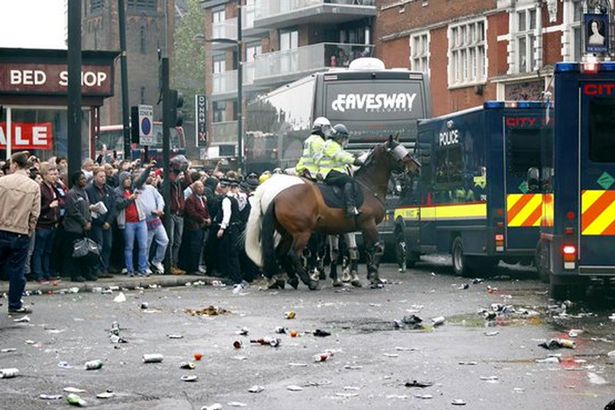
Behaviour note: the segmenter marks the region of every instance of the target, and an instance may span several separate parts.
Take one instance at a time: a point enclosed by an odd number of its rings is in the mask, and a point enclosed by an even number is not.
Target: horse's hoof
[[[284,289],[285,287],[286,281],[283,279],[277,279],[276,282],[279,289]]]
[[[320,289],[318,281],[310,281],[310,283],[308,285],[309,289],[312,290],[318,290]]]
[[[288,284],[296,290],[298,288],[299,282],[298,278],[294,277],[296,278],[289,278],[287,282],[288,282]]]
[[[339,287],[343,286],[343,284],[341,280],[339,279],[334,279],[332,282],[332,286],[335,287]]]
[[[359,288],[362,287],[362,284],[360,280],[356,279],[350,282],[352,286]]]

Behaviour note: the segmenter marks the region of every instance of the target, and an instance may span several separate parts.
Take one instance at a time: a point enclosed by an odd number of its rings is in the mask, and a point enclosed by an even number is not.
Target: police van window
[[[507,166],[509,174],[514,176],[525,177],[530,167],[540,167],[541,161],[541,134],[540,129],[510,129],[508,133],[507,144]]]
[[[615,162],[615,115],[613,115],[615,108],[615,100],[608,98],[598,98],[591,99],[589,106],[589,156],[591,161],[595,162],[610,163]]]
[[[436,184],[453,184],[463,182],[463,173],[464,171],[462,146],[459,144],[436,149],[434,159],[435,181]]]

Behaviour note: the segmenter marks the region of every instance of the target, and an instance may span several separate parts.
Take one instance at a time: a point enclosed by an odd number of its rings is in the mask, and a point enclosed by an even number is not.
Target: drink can
[[[184,362],[180,363],[180,369],[185,369],[192,370],[196,368],[196,366],[194,363],[188,362]]]
[[[158,363],[163,361],[163,355],[161,354],[144,354],[143,357],[143,362],[146,363]]]
[[[16,368],[7,368],[3,369],[0,369],[0,378],[12,378],[18,376],[19,372],[20,371]]]
[[[445,320],[446,319],[442,316],[440,316],[432,319],[432,323],[434,327],[440,326],[440,325],[444,324]]]
[[[575,349],[576,345],[575,341],[568,339],[559,339],[559,342],[562,347],[571,349]]]
[[[285,313],[285,318],[288,319],[295,319],[296,315],[297,314],[293,311],[289,311]]]
[[[100,360],[92,360],[94,361],[89,361],[85,363],[85,369],[88,370],[96,370],[102,368],[103,364],[104,363]]]

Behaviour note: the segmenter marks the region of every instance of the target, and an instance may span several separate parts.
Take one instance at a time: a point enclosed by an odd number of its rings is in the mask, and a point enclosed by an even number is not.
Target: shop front
[[[81,79],[82,91],[82,123],[80,141],[78,136],[68,135],[67,105],[68,85],[67,50],[16,49],[0,48],[0,158],[6,158],[16,151],[27,150],[44,160],[54,156],[67,156],[68,144],[81,144],[82,158],[93,157],[95,145],[94,138],[99,128],[99,110],[105,99],[113,95],[114,85],[114,61],[119,53],[110,51],[83,51]]]

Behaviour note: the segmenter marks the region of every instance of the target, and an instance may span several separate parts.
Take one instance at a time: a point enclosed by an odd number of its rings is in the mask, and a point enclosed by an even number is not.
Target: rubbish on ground
[[[314,362],[324,362],[331,358],[334,355],[333,352],[326,352],[318,354],[317,354],[313,356]]]
[[[539,346],[549,350],[559,349],[560,348],[564,348],[575,349],[576,345],[577,344],[573,341],[568,339],[552,339],[547,342],[542,343],[537,346]]]
[[[331,333],[326,331],[324,331],[320,329],[316,329],[313,334],[317,337],[326,337],[331,335]]]
[[[67,290],[68,293],[75,294],[79,292],[79,288],[77,287],[72,287]]]
[[[386,357],[392,358],[396,358],[399,357],[399,354],[389,353],[384,353],[383,355]]]
[[[232,357],[235,361],[236,360],[240,361],[247,360],[247,358],[248,357],[244,356],[238,355],[240,356],[234,356]]]
[[[420,399],[424,399],[426,400],[431,399],[434,397],[430,394],[415,394],[415,397]]]
[[[196,368],[196,366],[194,363],[188,362],[184,362],[180,363],[180,369],[185,369],[192,370]]]
[[[246,327],[242,327],[238,332],[239,335],[243,336],[247,336],[249,333],[249,329]]]
[[[487,286],[487,292],[489,293],[493,293],[498,291],[498,288],[496,287]]]
[[[228,402],[227,404],[232,407],[246,407],[247,405],[246,403],[238,402]]]
[[[525,388],[516,387],[512,390],[516,393],[523,393],[525,392]]]
[[[409,398],[410,397],[406,395],[402,395],[392,394],[393,395],[388,395],[387,394],[386,399],[397,399],[404,400]]]
[[[93,287],[91,290],[92,293],[101,293],[103,292],[103,288],[101,287]]]
[[[291,320],[291,319],[295,319],[296,315],[297,314],[293,311],[287,311],[289,312],[285,312],[285,318]]]
[[[395,320],[394,323],[394,327],[397,328],[403,328],[406,326],[410,327],[412,329],[423,329],[423,325],[421,324],[423,320],[419,317],[413,314],[411,315],[405,316],[400,320]]]
[[[309,365],[306,363],[302,363],[292,362],[288,364],[288,365],[292,367],[306,367]]]
[[[166,336],[170,339],[183,339],[183,335],[175,334],[169,334]]]
[[[460,399],[456,399],[452,401],[451,404],[457,406],[465,406],[466,404],[466,402],[464,400]]]
[[[95,396],[99,399],[107,399],[111,398],[115,396],[115,393],[110,391],[105,391],[107,392],[100,393]]]
[[[277,328],[273,331],[277,334],[286,334],[286,329],[283,327],[275,327]]]
[[[571,329],[568,334],[569,337],[571,338],[575,338],[579,336],[579,335],[583,333],[583,330],[581,329]]]
[[[363,368],[363,366],[357,365],[346,365],[345,364],[344,369],[351,370],[358,370]]]
[[[218,403],[215,403],[209,406],[205,406],[201,407],[201,410],[220,410],[224,407],[222,405]]]
[[[103,362],[100,360],[94,360],[86,362],[84,366],[85,370],[94,370],[101,369],[103,365]]]
[[[405,383],[405,387],[411,387],[424,388],[432,386],[435,383],[426,381],[423,382],[415,380],[413,380]]]
[[[85,392],[85,390],[73,387],[67,387],[63,389],[65,392],[72,393],[81,393]]]
[[[201,354],[203,353],[194,353],[193,356],[196,361],[201,361],[203,355]]]
[[[70,369],[74,366],[71,366],[68,362],[64,361],[60,361],[57,366],[60,368],[69,369]]]
[[[184,375],[179,379],[185,382],[195,382],[198,378],[198,376],[194,375]]]
[[[18,349],[14,348],[2,348],[4,349],[0,349],[0,353],[5,353],[14,352]]]
[[[226,314],[231,312],[223,308],[217,307],[211,305],[201,309],[186,309],[185,312],[192,316],[216,316]]]
[[[551,363],[555,364],[560,363],[560,358],[558,357],[549,357],[542,359],[538,359],[537,358],[536,363],[544,363],[548,364]]]
[[[248,392],[253,393],[259,393],[265,390],[263,386],[255,385],[248,389]]]
[[[233,345],[235,349],[241,349],[242,345],[242,342],[238,340],[237,340],[233,342]]]
[[[18,318],[13,320],[13,322],[20,323],[26,323],[31,321],[29,317],[28,316],[24,316],[20,318]]]
[[[114,302],[118,303],[122,303],[126,301],[126,297],[123,292],[121,292],[114,298]]]
[[[614,313],[610,315],[609,318],[611,321],[615,321],[615,313]]]
[[[66,399],[69,404],[74,406],[83,407],[87,405],[87,402],[84,400],[79,396],[76,394],[72,393],[68,395]]]
[[[287,390],[292,391],[302,391],[303,389],[302,387],[295,385],[290,385],[286,387]]]
[[[147,302],[142,302],[140,308],[143,309],[148,309],[149,307],[149,303]]]
[[[143,354],[143,362],[146,363],[158,363],[162,362],[164,357],[163,356],[162,354]]]
[[[264,345],[268,345],[272,347],[277,347],[281,344],[281,339],[279,338],[258,338],[260,339],[250,340],[250,343]]]
[[[129,342],[118,335],[112,334],[110,336],[110,341],[114,344],[124,343],[128,343]]]
[[[58,400],[62,399],[63,396],[61,395],[54,395],[40,394],[39,397],[40,399],[45,400]]]
[[[498,376],[480,376],[480,380],[485,381],[488,383],[498,383],[499,381]]]
[[[15,377],[19,375],[19,370],[16,368],[3,368],[5,369],[0,369],[0,378],[2,378],[6,379]]]
[[[491,331],[489,332],[484,332],[485,336],[495,336],[499,334],[499,332],[497,331]]]
[[[459,290],[465,290],[470,288],[469,284],[465,283],[463,284],[462,284],[458,287],[456,288]]]
[[[460,365],[475,365],[479,364],[475,361],[461,361],[457,363]]]
[[[296,330],[292,330],[290,333],[290,335],[293,339],[294,338],[298,336],[298,332]]]
[[[480,278],[475,278],[472,280],[472,284],[479,284],[484,282],[484,279]]]
[[[439,317],[432,318],[432,325],[435,327],[443,325],[445,322],[445,318],[442,316],[437,316]]]
[[[600,385],[608,384],[608,382],[603,377],[598,375],[598,374],[591,372],[587,373],[589,381],[591,384]]]
[[[62,333],[68,329],[47,329],[47,332],[51,334],[58,334]]]
[[[359,396],[358,395],[358,393],[347,393],[340,392],[336,393],[336,397],[337,396],[345,398],[350,398]]]
[[[234,295],[241,294],[242,291],[249,286],[247,282],[244,281],[244,282],[237,284],[235,284],[232,292]]]

